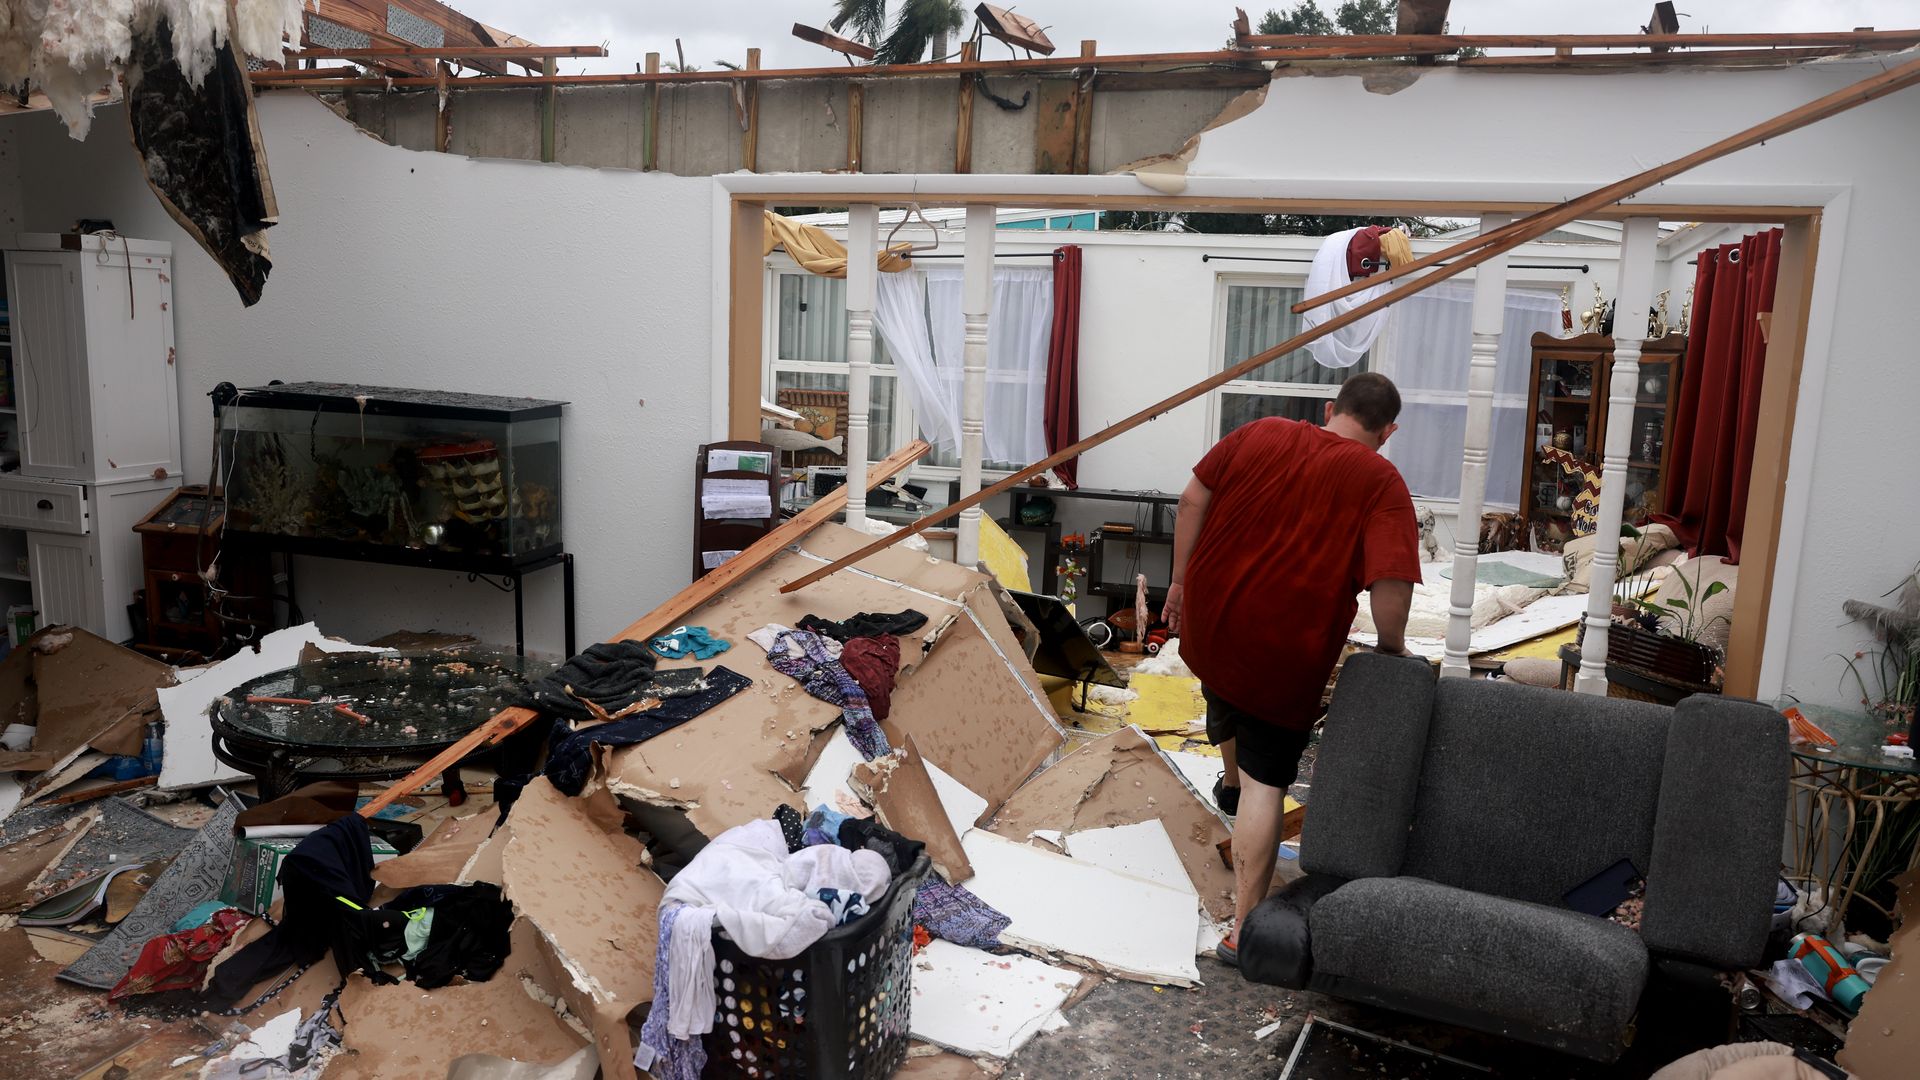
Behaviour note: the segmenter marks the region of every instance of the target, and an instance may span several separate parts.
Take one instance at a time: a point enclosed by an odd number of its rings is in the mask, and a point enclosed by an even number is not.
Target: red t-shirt
[[[1212,495],[1185,575],[1181,655],[1208,689],[1239,708],[1282,727],[1304,729],[1317,719],[1326,682],[1349,634],[1357,609],[1357,594],[1380,579],[1421,580],[1416,519],[1408,489],[1395,467],[1372,448],[1307,423],[1270,417],[1243,425],[1218,443],[1193,470]]]

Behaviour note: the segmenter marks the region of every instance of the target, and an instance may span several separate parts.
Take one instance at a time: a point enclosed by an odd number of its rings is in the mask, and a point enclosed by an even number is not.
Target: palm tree
[[[946,59],[950,46],[950,35],[964,28],[966,15],[960,0],[902,0],[891,31],[887,30],[887,0],[836,0],[836,12],[828,27],[835,31],[850,30],[853,37],[876,48],[875,64],[897,64],[914,63],[928,57],[930,45],[932,60]]]

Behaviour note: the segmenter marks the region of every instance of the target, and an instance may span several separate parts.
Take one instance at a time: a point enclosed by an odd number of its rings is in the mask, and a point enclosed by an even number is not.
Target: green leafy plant
[[[1656,619],[1660,631],[1685,641],[1698,643],[1702,634],[1716,625],[1731,622],[1726,615],[1706,616],[1704,610],[1707,601],[1728,590],[1724,582],[1714,581],[1701,588],[1697,576],[1690,578],[1681,570],[1675,570],[1669,580],[1678,582],[1685,595],[1657,601],[1642,597],[1628,600],[1634,607]]]

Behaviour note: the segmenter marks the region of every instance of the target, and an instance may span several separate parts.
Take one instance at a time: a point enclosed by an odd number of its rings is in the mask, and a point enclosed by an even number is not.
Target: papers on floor
[[[209,710],[214,701],[248,680],[298,665],[303,648],[309,645],[323,652],[392,652],[348,643],[325,637],[313,623],[280,630],[262,638],[258,652],[246,648],[224,661],[197,669],[180,669],[180,685],[159,689],[158,698],[165,720],[164,757],[158,787],[164,790],[186,789],[249,779],[247,774],[231,769],[215,757]]]
[[[1028,957],[1013,955],[1003,956],[935,940],[915,957],[912,979],[911,1034],[915,1038],[965,1054],[1007,1058],[1037,1034],[1068,1025],[1060,1010],[1081,981],[1081,975]]]
[[[1020,949],[1082,962],[1120,977],[1186,986],[1199,981],[1194,952],[1200,914],[1192,886],[1182,890],[977,830],[967,833],[962,843],[976,874],[966,887],[1012,920],[1001,940]]]

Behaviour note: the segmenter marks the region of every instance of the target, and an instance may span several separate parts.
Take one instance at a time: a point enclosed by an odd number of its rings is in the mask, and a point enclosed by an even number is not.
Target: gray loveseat
[[[1756,965],[1765,946],[1780,859],[1789,767],[1786,721],[1767,707],[1730,699],[1694,696],[1674,708],[1482,680],[1438,680],[1423,661],[1366,654],[1351,657],[1342,672],[1316,759],[1301,845],[1303,876],[1252,912],[1238,939],[1242,971],[1251,980],[1326,993],[1506,1036],[1604,1062],[1618,1059],[1630,1040],[1643,995],[1660,972],[1693,978]],[[1641,930],[1568,909],[1566,895],[1625,858],[1646,878]]]

